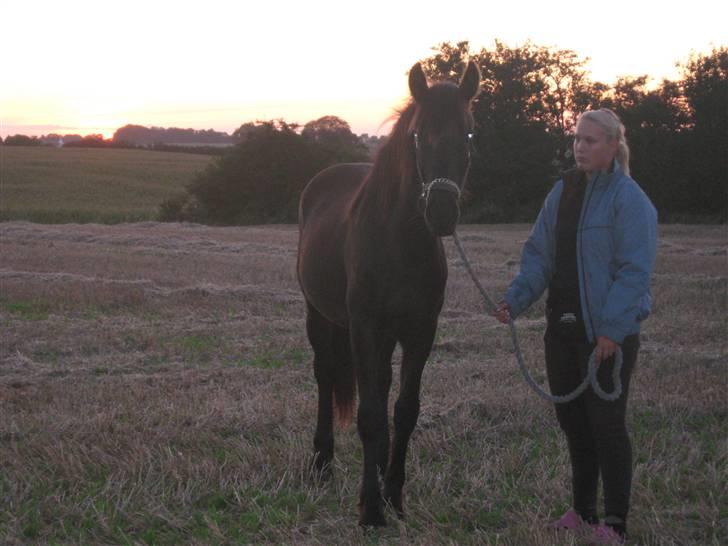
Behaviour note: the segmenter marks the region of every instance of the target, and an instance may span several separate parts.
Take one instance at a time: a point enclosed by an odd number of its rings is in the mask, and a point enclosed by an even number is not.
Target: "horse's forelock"
[[[442,82],[433,85],[430,89],[427,98],[427,100],[423,106],[424,111],[422,117],[426,119],[431,128],[441,131],[447,130],[448,126],[460,119],[462,119],[467,126],[471,117],[470,108],[470,101],[464,100],[457,85],[450,82]]]

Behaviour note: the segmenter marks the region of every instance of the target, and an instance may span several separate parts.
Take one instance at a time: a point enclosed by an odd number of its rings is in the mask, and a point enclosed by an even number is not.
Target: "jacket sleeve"
[[[511,317],[515,318],[537,301],[546,289],[553,274],[554,255],[554,227],[563,183],[559,180],[547,197],[528,238],[522,250],[520,268],[519,272],[506,292],[505,301],[509,304]]]
[[[603,308],[596,334],[598,336],[605,336],[620,344],[632,329],[640,312],[640,302],[649,291],[656,257],[657,241],[657,214],[651,202],[638,186],[635,184],[622,193],[616,203],[614,241],[615,249],[614,260],[616,271]]]

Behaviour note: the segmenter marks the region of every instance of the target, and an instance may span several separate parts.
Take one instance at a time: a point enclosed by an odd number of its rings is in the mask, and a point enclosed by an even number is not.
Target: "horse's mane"
[[[410,181],[415,172],[416,168],[414,160],[413,144],[411,133],[417,118],[418,108],[417,104],[411,99],[405,105],[395,111],[390,119],[395,119],[396,121],[386,141],[375,155],[373,169],[370,177],[379,180],[389,185],[393,184],[397,185],[404,180]],[[391,179],[396,177],[396,181]]]
[[[386,142],[383,144],[374,160],[375,169],[378,163],[382,163],[391,169],[392,168],[404,174],[413,162],[412,145],[412,139],[411,135],[417,116],[418,105],[411,99],[403,106],[397,109],[390,119],[396,120],[394,126],[390,132]]]

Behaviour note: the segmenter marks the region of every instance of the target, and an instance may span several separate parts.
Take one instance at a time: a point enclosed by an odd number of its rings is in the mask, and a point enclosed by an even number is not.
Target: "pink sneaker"
[[[609,526],[605,525],[591,525],[593,530],[588,543],[595,546],[604,545],[611,546],[622,545],[626,542],[625,537],[621,535]]]
[[[547,525],[548,528],[558,530],[563,529],[575,531],[586,525],[586,523],[573,509],[569,509],[562,517],[557,520],[552,522]]]

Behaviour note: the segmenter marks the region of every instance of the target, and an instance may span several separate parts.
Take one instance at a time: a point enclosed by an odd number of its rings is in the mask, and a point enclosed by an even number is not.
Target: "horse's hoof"
[[[385,491],[385,502],[391,506],[395,512],[398,519],[403,520],[405,515],[403,508],[402,496],[401,492],[397,492],[391,494]]]
[[[381,508],[367,510],[365,509],[360,509],[359,525],[363,527],[383,527],[387,525],[387,522]]]
[[[333,465],[331,461],[323,459],[316,455],[310,466],[310,474],[316,482],[329,482],[333,477]]]
[[[311,478],[315,484],[325,484],[331,482],[333,479],[333,472],[330,466],[327,466],[322,469],[318,469],[314,467],[311,468],[310,475]]]

